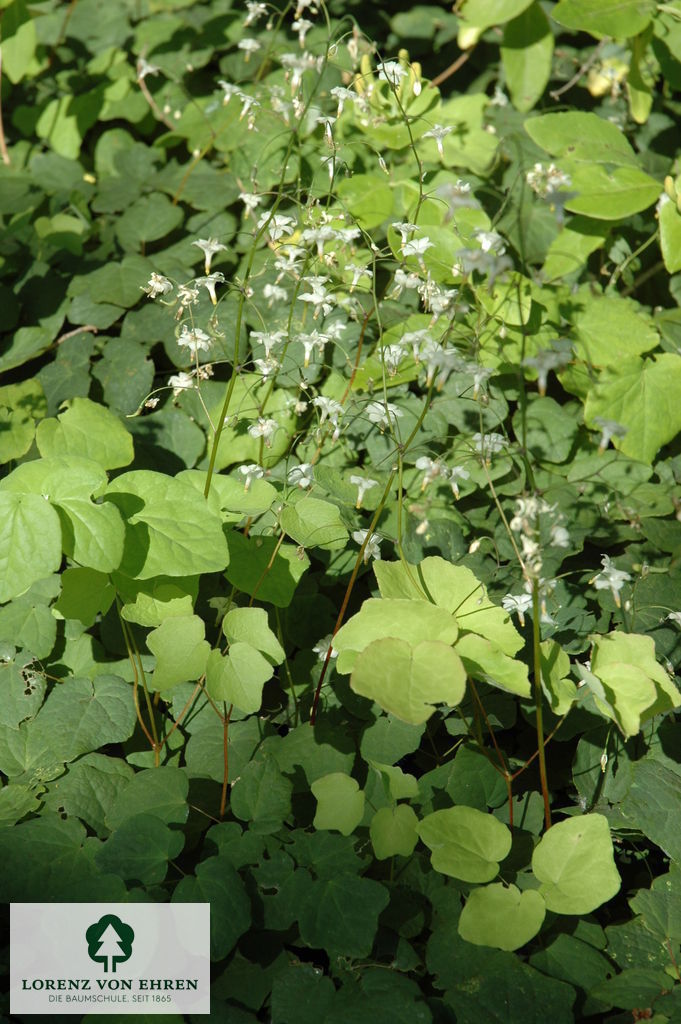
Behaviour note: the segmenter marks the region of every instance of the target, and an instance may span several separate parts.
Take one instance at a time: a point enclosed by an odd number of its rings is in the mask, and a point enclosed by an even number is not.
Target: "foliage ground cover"
[[[0,0],[0,308],[0,848],[3,901],[210,901],[213,1017],[233,1023],[453,1022],[681,1019],[681,697],[677,677],[681,655],[681,181],[677,126],[681,72],[681,0],[463,0],[455,6],[222,0]]]

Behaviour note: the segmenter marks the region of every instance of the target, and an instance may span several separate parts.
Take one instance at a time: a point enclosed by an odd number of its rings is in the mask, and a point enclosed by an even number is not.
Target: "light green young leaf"
[[[380,808],[372,819],[370,827],[370,835],[375,855],[378,860],[383,860],[396,855],[409,857],[412,853],[418,840],[417,830],[418,818],[409,804],[400,804],[393,808],[388,807]]]
[[[588,814],[562,821],[554,825],[543,836],[532,856],[532,869],[537,879],[542,883],[539,891],[544,898],[547,909],[560,914],[587,915],[617,894],[620,888],[621,880],[614,862],[613,849],[608,820],[600,814]]]
[[[487,281],[475,290],[476,297],[489,315],[510,326],[521,326],[527,323],[531,314],[532,300],[531,293],[532,289],[531,282],[522,274],[512,271],[501,280],[497,280],[492,288]]]
[[[191,616],[198,592],[199,577],[173,577],[159,576],[146,580],[133,580],[118,573],[113,573],[112,581],[124,603],[121,611],[122,619],[147,627],[157,627],[166,619],[178,616]]]
[[[658,215],[660,234],[660,246],[666,269],[671,275],[681,270],[681,215],[676,206],[667,195],[663,192],[658,205]]]
[[[28,380],[0,388],[0,465],[19,458],[29,450],[35,435],[36,423],[47,414],[47,403],[41,384],[36,380]]]
[[[562,161],[562,167],[570,176],[572,184],[571,191],[577,194],[572,198],[567,198],[564,205],[567,210],[599,220],[612,221],[624,218],[647,209],[657,200],[660,194],[660,183],[637,167],[625,166],[610,167],[602,164],[573,164],[569,161]]]
[[[127,522],[124,554],[120,568],[122,573],[134,578],[148,579],[158,575],[175,576],[188,576],[224,570],[230,559],[220,519],[210,511],[203,496],[187,483],[153,471],[141,470],[123,473],[109,485],[105,498],[116,505]]]
[[[681,706],[681,694],[662,667],[656,660],[654,640],[651,636],[625,633],[617,631],[605,635],[592,637],[594,644],[591,661],[591,673],[601,682],[602,694],[595,694],[597,705],[602,712],[615,721],[625,736],[629,737],[637,734],[644,723],[654,716]]]
[[[531,4],[533,0],[466,0],[458,13],[465,23],[478,28],[484,29],[494,25],[499,25],[514,19],[526,9]]]
[[[617,39],[626,39],[637,35],[645,29],[654,15],[656,6],[655,0],[561,0],[552,10],[552,17],[560,24],[572,29],[588,32],[598,38],[602,36],[612,36]]]
[[[244,607],[231,609],[223,620],[222,626],[223,632],[230,645],[237,641],[242,641],[259,651],[274,665],[280,664],[285,659],[285,653],[270,626],[265,608]]]
[[[541,675],[542,689],[554,713],[559,716],[567,714],[577,696],[577,688],[575,684],[568,676],[570,669],[570,659],[557,642],[549,640],[540,644],[541,658]]]
[[[147,638],[147,645],[156,657],[156,666],[149,685],[152,690],[165,691],[181,683],[198,679],[205,671],[211,645],[204,639],[205,627],[203,622],[197,615],[174,617],[164,620],[160,626],[150,632]]]
[[[361,609],[334,636],[333,647],[339,654],[337,670],[342,673],[351,671],[356,662],[357,655],[376,640],[392,637],[405,641],[409,645],[415,645],[423,640],[436,641],[450,646],[458,636],[457,620],[446,610],[424,602],[398,598],[369,599],[364,602]]]
[[[460,703],[465,693],[466,673],[460,658],[446,642],[424,641],[412,647],[407,641],[394,638],[374,640],[359,655],[355,663],[350,682],[353,691],[379,703],[381,707],[407,723],[418,725],[428,720],[435,710],[435,703],[443,703],[454,706]]]
[[[510,95],[516,109],[522,112],[530,111],[542,95],[551,75],[554,38],[547,16],[536,0],[517,17],[506,24],[501,49],[502,63]]]
[[[319,547],[326,550],[336,550],[346,545],[349,534],[342,521],[338,507],[332,503],[314,498],[306,498],[293,505],[289,505],[282,510],[280,520],[282,528],[296,543],[305,547]]]
[[[522,697],[529,697],[531,692],[527,665],[505,654],[497,645],[481,636],[471,633],[460,637],[455,649],[461,658],[468,674],[481,681]]]
[[[0,494],[0,602],[5,602],[24,593],[34,582],[56,571],[60,566],[62,555],[62,533],[58,514],[44,497],[32,494],[17,494],[2,490]]]
[[[535,890],[520,891],[515,885],[506,886],[501,883],[495,883],[472,890],[459,919],[458,928],[459,935],[466,941],[475,944],[510,951],[520,948],[538,933],[543,923],[546,911],[546,904],[541,894]]]
[[[41,455],[73,455],[90,459],[106,469],[118,468],[128,465],[134,456],[132,438],[117,416],[105,407],[87,398],[73,398],[67,410],[55,418],[41,420],[36,433],[36,442]]]
[[[651,317],[645,314],[636,303],[617,295],[593,295],[586,287],[578,293],[581,306],[574,314],[574,325],[577,335],[575,348],[578,355],[586,361],[596,367],[611,366],[619,367],[624,360],[638,356],[657,347],[660,339]]]
[[[549,246],[542,270],[543,279],[549,283],[563,277],[579,272],[586,264],[588,257],[605,243],[608,229],[602,223],[585,217],[575,216],[570,218]]]
[[[25,0],[13,0],[8,4],[2,4],[6,9],[3,14],[2,27],[2,60],[3,68],[10,82],[17,84],[24,78],[34,59],[37,43],[37,34],[34,20]]]
[[[230,562],[225,575],[231,584],[250,596],[257,596],[259,601],[270,603],[279,608],[288,607],[292,601],[297,585],[310,564],[308,556],[291,544],[280,544],[274,537],[258,536],[245,538],[241,532],[233,531],[228,536]]]
[[[671,441],[681,430],[681,405],[674,399],[681,385],[681,356],[664,352],[653,360],[629,360],[603,372],[594,386],[588,393],[585,405],[585,422],[593,429],[599,429],[595,417],[612,420],[627,428],[627,433],[622,437],[612,437],[614,446],[633,459],[651,463],[661,447]]]
[[[261,514],[270,508],[278,493],[275,487],[264,479],[253,479],[246,491],[244,481],[221,473],[213,475],[209,497],[209,505],[221,514],[226,513],[223,517],[226,521],[237,521],[245,516],[253,516]],[[203,493],[207,473],[199,470],[184,470],[175,478],[191,484]]]
[[[461,633],[474,633],[492,640],[504,653],[512,656],[523,646],[524,641],[512,623],[509,614],[489,600],[485,587],[467,567],[453,564],[438,556],[426,557],[418,566],[409,565],[409,571],[399,562],[376,561],[373,566],[382,598],[419,598],[423,601],[432,600],[436,606],[443,608],[455,616]],[[440,637],[429,637],[429,639],[443,639]]]
[[[232,703],[242,712],[249,714],[257,712],[261,707],[263,686],[273,675],[272,664],[257,650],[248,643],[238,641],[231,644],[227,655],[223,656],[218,650],[211,650],[206,667],[206,688],[213,700]]]
[[[360,823],[364,815],[365,795],[354,778],[341,772],[336,772],[325,775],[313,782],[310,788],[317,801],[317,808],[313,824],[317,830],[335,830],[346,836],[350,835]]]
[[[467,882],[489,882],[498,874],[499,864],[510,852],[512,839],[509,829],[490,814],[465,806],[458,806],[427,815],[417,826],[417,832],[424,843],[430,848],[432,865],[435,870]]]

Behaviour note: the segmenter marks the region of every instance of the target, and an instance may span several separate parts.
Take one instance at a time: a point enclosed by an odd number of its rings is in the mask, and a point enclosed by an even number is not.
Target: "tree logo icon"
[[[89,926],[85,934],[88,947],[88,955],[93,962],[103,963],[105,972],[116,973],[116,964],[127,961],[131,956],[134,937],[134,931],[129,925],[123,922],[115,915],[109,914],[102,917],[95,923]]]

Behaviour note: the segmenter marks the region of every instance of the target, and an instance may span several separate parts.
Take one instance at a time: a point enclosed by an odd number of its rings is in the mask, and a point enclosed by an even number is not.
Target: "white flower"
[[[404,349],[402,344],[394,344],[385,346],[380,353],[381,358],[383,362],[388,375],[392,377],[396,374],[400,363],[404,357]]]
[[[484,456],[487,463],[491,462],[491,456],[502,450],[506,445],[506,440],[502,435],[493,432],[487,434],[475,433],[472,439],[475,449],[478,453]]]
[[[372,534],[368,536],[369,530],[362,529],[353,532],[352,536],[353,540],[361,546],[366,542],[363,555],[364,564],[367,564],[370,558],[377,560],[381,560],[380,545],[382,539],[376,534]]]
[[[371,479],[355,475],[350,476],[350,483],[358,487],[358,495],[355,508],[359,509],[361,508],[364,496],[366,491],[378,485],[378,481]]]
[[[213,256],[218,252],[227,250],[227,246],[219,242],[213,238],[207,239],[199,239],[192,242],[191,244],[198,247],[203,251],[205,259],[205,274],[209,276]]]
[[[373,277],[373,273],[369,268],[359,266],[353,263],[347,263],[345,267],[345,271],[350,271],[353,275],[352,281],[350,287],[350,292],[354,291],[357,285],[362,278],[367,278],[370,282]]]
[[[625,583],[631,579],[630,574],[615,567],[608,556],[604,555],[600,561],[604,569],[589,581],[597,590],[608,589],[610,590],[617,606],[620,607],[620,601],[619,592]]]
[[[173,290],[173,284],[165,277],[153,271],[146,286],[141,288],[151,299],[155,298],[159,295],[164,295]]]
[[[262,375],[264,381],[275,375],[280,367],[280,363],[272,356],[267,356],[266,359],[254,359],[254,364],[258,372]]]
[[[307,19],[299,18],[292,22],[292,29],[298,33],[299,44],[302,49],[305,44],[305,38],[308,31],[312,28],[314,23]]]
[[[612,437],[623,437],[627,432],[627,428],[616,421],[600,417],[594,417],[594,422],[602,431],[599,443],[599,452],[603,452],[607,447]]]
[[[541,163],[535,163],[534,168],[526,173],[526,180],[531,189],[541,198],[545,198],[554,193],[561,187],[570,187],[571,179],[568,174],[560,170],[552,163],[547,168]]]
[[[486,231],[478,228],[474,233],[474,235],[480,243],[481,248],[484,253],[492,252],[498,255],[503,255],[505,251],[505,244],[503,239],[499,233],[495,231]]]
[[[524,614],[532,607],[532,596],[529,594],[514,595],[508,594],[502,598],[502,608],[511,614],[517,614],[522,628],[525,624]]]
[[[148,75],[154,76],[158,74],[161,68],[146,61],[145,57],[138,57],[136,67],[137,78],[140,82]]]
[[[247,12],[247,16],[243,23],[245,28],[258,21],[261,17],[267,13],[267,5],[257,0],[247,0],[246,4]]]
[[[415,256],[420,259],[426,251],[434,245],[425,235],[423,238],[414,239],[402,244],[401,249],[404,257]]]
[[[199,350],[209,350],[211,342],[209,335],[199,328],[195,328],[191,330],[183,324],[181,333],[177,340],[178,345],[189,348],[192,356],[195,356]]]
[[[256,423],[252,424],[248,429],[248,434],[253,438],[257,438],[262,437],[267,448],[271,448],[272,439],[278,428],[278,424],[275,420],[267,418],[259,417]]]
[[[313,483],[313,466],[309,463],[302,463],[291,468],[288,473],[287,479],[289,484],[296,485],[302,489],[306,489]]]
[[[270,308],[273,306],[275,302],[286,302],[288,295],[287,290],[275,284],[266,284],[263,288],[263,296],[267,301]]]
[[[391,224],[392,228],[400,233],[402,246],[407,242],[409,237],[414,231],[418,230],[418,226],[410,222],[395,222]]]
[[[378,75],[380,80],[386,81],[394,88],[398,87],[402,78],[407,76],[408,72],[397,62],[393,61],[379,63],[377,66]]]
[[[262,478],[264,475],[264,469],[260,466],[256,464],[246,464],[238,467],[238,471],[244,478],[245,483],[244,490],[248,491],[253,480]]]
[[[330,659],[338,657],[338,652],[332,648],[332,642],[333,638],[332,634],[328,634],[319,640],[311,650],[318,655],[319,660],[324,661],[326,658],[330,647],[331,649]]]
[[[317,320],[321,312],[326,317],[331,311],[335,303],[335,298],[325,289],[324,284],[329,278],[322,276],[315,276],[304,279],[304,283],[311,287],[311,291],[298,294],[298,299],[314,306],[315,308],[313,319]]]
[[[216,289],[216,284],[225,282],[224,275],[220,272],[215,272],[205,277],[196,278],[195,282],[197,286],[204,286],[209,293],[213,306],[217,304]]]
[[[343,406],[338,402],[325,396],[317,396],[312,400],[312,404],[316,407],[320,409],[320,426],[324,423],[327,418],[334,427],[333,440],[337,440],[340,432],[338,421],[343,412]]]
[[[551,344],[551,349],[540,349],[534,357],[526,357],[521,365],[531,367],[537,371],[539,393],[543,397],[546,393],[548,374],[551,370],[556,371],[565,367],[572,360],[572,345],[565,339],[555,339]]]
[[[337,116],[340,117],[343,111],[345,102],[353,102],[358,99],[358,95],[351,90],[341,86],[338,86],[331,89],[330,94],[338,101]]]
[[[554,524],[551,528],[550,534],[551,536],[551,542],[555,547],[568,548],[570,545],[570,536],[568,530],[560,524]]]
[[[455,466],[448,470],[450,486],[455,498],[458,499],[460,495],[457,480],[466,480],[470,478],[470,473],[462,467]]]
[[[257,224],[258,232],[267,224],[267,230],[270,240],[276,241],[283,237],[284,234],[289,233],[295,224],[294,218],[290,216],[279,214],[272,214],[269,212],[265,212],[260,217]]]
[[[440,460],[433,460],[427,456],[420,456],[415,463],[415,467],[420,470],[424,471],[424,475],[421,486],[421,492],[439,476],[444,475],[446,468]]]
[[[440,157],[444,159],[443,144],[442,146],[443,139],[453,131],[454,131],[454,126],[445,126],[437,124],[423,134],[422,138],[431,138],[435,139]]]
[[[242,95],[241,91],[238,86],[219,79],[218,84],[222,89],[224,93],[223,100],[223,105],[227,105],[233,95]]]
[[[391,418],[395,419],[403,416],[403,411],[390,402],[383,403],[378,401],[373,401],[368,404],[366,411],[370,422],[379,425],[380,430],[390,429],[391,425]]]
[[[243,203],[246,208],[246,216],[256,209],[263,201],[264,198],[255,193],[240,192],[239,194],[239,198]]]
[[[272,349],[281,343],[286,336],[286,332],[282,330],[274,332],[264,332],[252,331],[250,335],[251,342],[255,341],[260,343],[264,346],[266,357],[269,357]]]
[[[304,351],[304,368],[309,366],[311,356],[315,349],[323,356],[325,346],[330,339],[324,334],[314,330],[308,334],[300,335],[297,340],[303,345]]]
[[[391,299],[399,299],[404,289],[414,289],[419,287],[420,283],[420,277],[415,272],[406,272],[398,267],[395,272],[393,289],[388,297]]]
[[[244,38],[238,42],[238,49],[242,50],[245,54],[245,59],[246,63],[250,59],[250,55],[256,52],[262,47],[258,40],[251,38]]]
[[[671,620],[673,623],[681,628],[681,611],[675,611],[670,613],[666,617],[667,620]]]
[[[170,377],[168,381],[168,386],[173,388],[173,397],[177,397],[183,390],[195,387],[194,385],[193,375],[184,371],[180,371],[179,373]]]

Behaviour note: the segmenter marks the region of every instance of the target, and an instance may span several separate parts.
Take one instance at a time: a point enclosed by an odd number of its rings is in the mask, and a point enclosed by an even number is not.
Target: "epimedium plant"
[[[466,0],[454,10],[418,6],[363,25],[348,4],[159,0],[119,3],[0,0],[2,63],[0,292],[5,312],[0,395],[0,645],[0,810],[4,900],[209,900],[214,1014],[238,1022],[384,1018],[424,1021],[677,1018],[681,989],[680,845],[672,823],[681,802],[678,556],[681,543],[678,274],[681,248],[674,90],[681,57],[681,5],[578,0]]]

